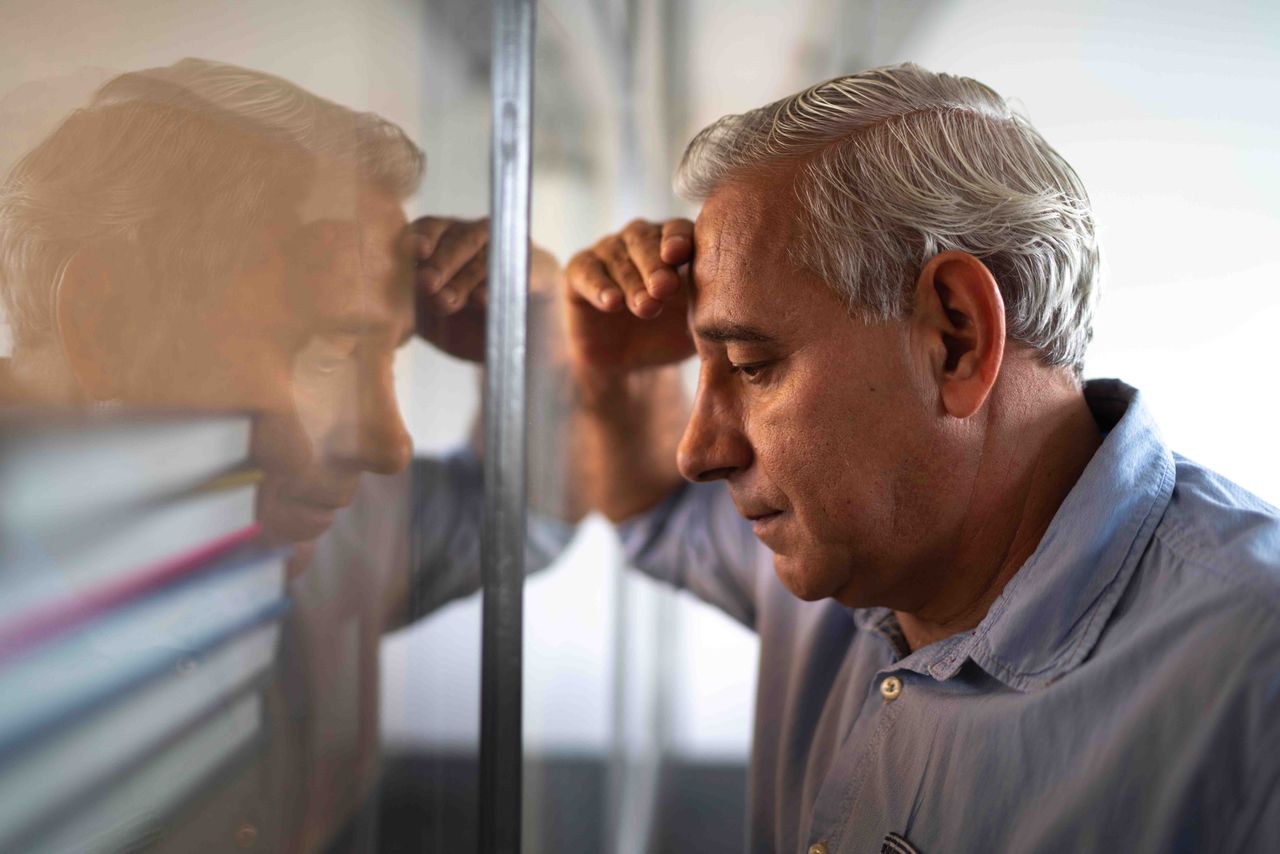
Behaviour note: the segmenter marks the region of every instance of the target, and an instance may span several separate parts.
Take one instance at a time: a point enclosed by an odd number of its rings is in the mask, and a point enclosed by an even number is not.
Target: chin
[[[775,572],[785,587],[794,595],[804,601],[817,601],[831,597],[837,594],[847,581],[844,573],[836,573],[832,568],[822,566],[820,561],[806,561],[796,556],[774,555]]]

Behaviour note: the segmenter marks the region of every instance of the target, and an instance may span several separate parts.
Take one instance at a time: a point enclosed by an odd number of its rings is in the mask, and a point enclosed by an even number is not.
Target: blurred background
[[[1280,262],[1272,251],[1280,228],[1280,8],[1267,1],[1085,0],[1071,4],[1002,0],[545,0],[537,5],[532,238],[562,260],[631,219],[697,214],[670,192],[670,175],[692,134],[725,113],[750,109],[832,76],[901,61],[977,78],[1012,99],[1080,174],[1094,201],[1104,260],[1103,296],[1085,376],[1121,378],[1144,392],[1172,448],[1227,475],[1272,503],[1280,503],[1279,403],[1269,363],[1280,318]],[[555,561],[529,578],[525,592],[525,841],[528,851],[740,851],[757,651],[753,635],[721,614],[626,570],[610,528],[589,518]],[[406,207],[410,215],[484,216],[488,210],[490,17],[485,3],[463,0],[237,3],[8,1],[0,87],[0,156],[6,168],[112,74],[199,55],[270,72],[354,109],[374,111],[402,126],[427,154],[426,179]],[[457,599],[383,639],[378,654],[378,730],[392,803],[381,812],[381,850],[455,850],[474,842],[475,751],[478,739],[480,603],[475,594]],[[477,416],[478,370],[415,340],[397,356],[397,393],[418,454],[439,456],[463,445]],[[536,433],[530,455],[554,472],[564,453]],[[554,476],[539,476],[530,489],[557,490]]]

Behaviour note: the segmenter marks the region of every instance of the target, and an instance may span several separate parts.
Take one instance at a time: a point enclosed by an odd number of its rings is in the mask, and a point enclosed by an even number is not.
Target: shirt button
[[[885,701],[890,702],[898,698],[901,693],[903,685],[901,680],[895,676],[888,676],[882,682],[880,688],[881,695]]]
[[[237,829],[235,833],[235,839],[237,846],[243,849],[252,848],[256,843],[258,836],[258,829],[252,824],[248,822],[243,822]]]
[[[828,850],[824,842],[817,842],[809,847],[808,854],[827,854]]]

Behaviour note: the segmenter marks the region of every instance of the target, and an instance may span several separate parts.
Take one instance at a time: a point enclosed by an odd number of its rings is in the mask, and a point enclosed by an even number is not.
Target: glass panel
[[[4,316],[0,427],[0,850],[379,850],[474,850],[476,834],[481,474],[474,448],[484,295],[488,158],[488,20],[480,3],[275,3],[237,6],[191,0],[166,3],[10,2],[0,72],[0,287]]]
[[[526,583],[525,849],[530,852],[589,851],[741,850],[755,639],[745,629],[697,600],[626,566],[618,537],[599,515],[579,527],[571,546]],[[686,135],[687,16],[700,5],[653,2],[585,3],[551,0],[541,3],[536,73],[533,239],[562,264],[636,217],[656,220],[693,214],[670,190],[670,176]],[[531,526],[548,511],[572,518],[596,488],[607,493],[619,484],[600,483],[592,444],[571,408],[563,344],[531,362]],[[576,335],[558,327],[562,282],[542,282],[550,309],[538,315],[539,278],[534,275],[533,345]],[[665,452],[648,448],[636,451],[666,478],[674,472],[674,447],[664,444]],[[665,417],[664,436],[682,425],[680,410]],[[684,312],[673,309],[669,317],[682,326]],[[654,371],[640,371],[645,383],[656,379]]]

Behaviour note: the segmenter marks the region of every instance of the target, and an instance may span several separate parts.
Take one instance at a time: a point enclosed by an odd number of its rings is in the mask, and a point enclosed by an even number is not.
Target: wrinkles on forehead
[[[288,243],[291,288],[295,305],[303,307],[320,323],[388,334],[400,342],[413,327],[413,300],[411,266],[403,237],[406,221],[399,203],[385,194],[371,192],[358,194],[356,207],[343,218],[325,218],[304,224]]]
[[[772,174],[737,180],[719,187],[707,200],[695,225],[695,252],[692,273],[693,302],[690,317],[691,329],[699,339],[723,343],[730,340],[759,341],[774,334],[793,312],[789,296],[804,274],[791,263],[789,249],[797,233],[794,197],[789,182],[782,176]]]

